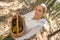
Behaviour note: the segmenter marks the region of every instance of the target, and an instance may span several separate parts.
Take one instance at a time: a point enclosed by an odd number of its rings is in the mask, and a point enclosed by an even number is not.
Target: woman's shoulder
[[[23,15],[25,19],[26,18],[32,18],[34,14],[34,11],[32,11]]]
[[[39,25],[42,25],[46,23],[46,19],[42,18],[44,19],[42,19],[39,21]]]
[[[43,18],[40,20],[46,22],[46,20],[47,19]]]

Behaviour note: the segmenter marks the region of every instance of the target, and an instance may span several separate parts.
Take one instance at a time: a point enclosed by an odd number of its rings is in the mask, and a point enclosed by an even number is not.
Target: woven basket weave
[[[11,25],[10,31],[11,35],[15,38],[20,37],[24,34],[25,30],[25,23],[23,18],[18,14],[16,16],[15,14],[12,18],[11,23],[10,27]]]

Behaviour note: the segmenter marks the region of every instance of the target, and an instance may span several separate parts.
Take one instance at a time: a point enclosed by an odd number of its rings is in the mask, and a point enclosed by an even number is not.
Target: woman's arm
[[[27,33],[23,36],[19,38],[16,38],[16,40],[21,40],[28,39],[33,36],[38,32],[39,32],[42,27],[45,23],[45,21],[47,20],[43,19],[40,21],[40,25],[37,26],[33,28]]]

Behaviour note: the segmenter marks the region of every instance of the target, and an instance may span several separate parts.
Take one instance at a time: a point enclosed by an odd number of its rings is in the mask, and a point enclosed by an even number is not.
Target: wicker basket
[[[10,31],[11,35],[15,38],[20,37],[24,34],[25,30],[25,22],[23,18],[18,14],[17,14],[13,16],[11,21],[11,25],[9,26],[11,26]]]

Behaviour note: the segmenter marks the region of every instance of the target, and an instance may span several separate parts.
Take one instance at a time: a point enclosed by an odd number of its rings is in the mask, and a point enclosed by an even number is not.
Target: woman
[[[29,13],[24,15],[24,18],[26,26],[26,31],[25,35],[21,36],[23,37],[17,38],[15,39],[17,40],[21,40],[28,39],[37,33],[42,27],[46,21],[44,18],[44,13],[46,12],[46,8],[45,4],[41,4],[37,6],[36,6],[34,10],[33,11]]]

